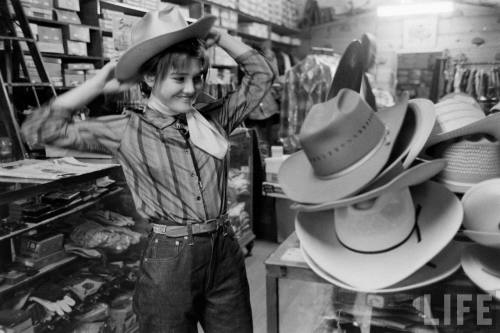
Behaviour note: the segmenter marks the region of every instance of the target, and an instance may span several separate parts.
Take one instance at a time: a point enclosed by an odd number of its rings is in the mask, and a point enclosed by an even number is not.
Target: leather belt
[[[224,214],[217,218],[208,220],[198,223],[192,223],[185,225],[169,225],[156,223],[152,223],[153,231],[154,233],[166,235],[168,237],[180,237],[192,235],[196,234],[209,233],[213,232],[223,227],[228,224],[228,215]],[[190,234],[189,228],[191,228],[191,232]]]

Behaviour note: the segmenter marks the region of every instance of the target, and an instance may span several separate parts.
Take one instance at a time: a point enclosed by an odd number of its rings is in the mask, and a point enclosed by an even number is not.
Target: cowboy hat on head
[[[388,159],[406,113],[408,103],[406,98],[393,107],[385,109],[375,113],[357,92],[347,89],[342,89],[335,98],[313,106],[307,116],[301,128],[299,137],[303,150],[292,154],[282,165],[278,174],[279,181],[286,195],[294,201],[308,203],[320,203],[340,199],[356,192],[377,176],[386,163]]]
[[[115,69],[115,75],[118,80],[125,81],[132,79],[137,75],[141,66],[152,57],[175,44],[191,38],[205,38],[208,34],[215,21],[216,17],[212,15],[208,15],[189,25],[178,8],[173,5],[160,10],[148,12],[132,27],[131,34],[131,42],[132,46],[120,57]]]
[[[369,290],[387,288],[407,278],[426,264],[449,244],[460,227],[463,216],[463,207],[455,195],[440,184],[429,181],[411,189],[411,195],[407,192],[387,193],[372,202],[360,203],[348,209],[343,208],[310,213],[300,212],[296,216],[295,229],[302,246],[309,256],[326,272],[337,279],[361,290]]]

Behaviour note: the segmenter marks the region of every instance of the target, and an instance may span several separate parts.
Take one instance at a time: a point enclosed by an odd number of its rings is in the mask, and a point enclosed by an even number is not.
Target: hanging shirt
[[[225,200],[224,195],[227,183],[227,171],[228,157],[219,159],[192,145],[189,139],[185,140],[181,132],[187,129],[187,125],[175,117],[163,114],[146,107],[142,115],[127,110],[121,115],[106,116],[73,123],[71,110],[54,109],[49,104],[36,111],[21,127],[26,137],[37,133],[33,141],[68,148],[96,152],[107,152],[113,154],[121,165],[138,211],[141,215],[151,220],[165,219],[175,223],[198,222],[216,217],[225,212]],[[264,57],[253,50],[239,56],[236,60],[245,74],[238,89],[223,99],[207,105],[199,110],[215,128],[228,139],[229,135],[259,103],[272,84],[274,76],[273,70]],[[200,173],[200,180],[196,175],[194,163],[198,165]],[[193,161],[190,148],[195,156]]]

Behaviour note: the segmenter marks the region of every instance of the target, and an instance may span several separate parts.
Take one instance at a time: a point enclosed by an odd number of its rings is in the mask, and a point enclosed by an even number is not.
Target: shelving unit
[[[28,227],[14,231],[7,235],[0,236],[0,241],[8,239],[26,232],[40,227],[47,224],[55,222],[85,209],[94,205],[103,199],[111,196],[121,192],[124,188],[118,188],[113,190],[108,193],[106,193],[99,197],[95,199],[85,202],[74,207],[67,211],[61,213],[55,216],[42,221],[37,223],[27,223]]]

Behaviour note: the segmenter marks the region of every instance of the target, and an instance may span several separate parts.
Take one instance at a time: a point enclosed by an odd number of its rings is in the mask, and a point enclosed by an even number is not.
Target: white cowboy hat
[[[469,244],[462,253],[461,263],[465,273],[474,284],[500,301],[500,262],[498,258],[500,254],[500,250],[481,246],[477,244]]]
[[[500,248],[500,207],[498,203],[500,202],[500,178],[496,178],[483,181],[472,186],[466,191],[461,200],[464,208],[464,216],[463,225],[466,230],[463,231],[464,234],[477,243],[487,246]]]
[[[368,293],[393,293],[405,291],[423,287],[435,283],[444,279],[456,272],[461,267],[461,253],[463,244],[452,241],[437,255],[414,273],[407,278],[395,284],[383,289],[362,289],[356,288],[336,278],[328,273],[312,259],[302,245],[301,248],[305,261],[316,274],[325,280],[344,289]]]
[[[300,211],[311,212],[332,209],[338,207],[353,205],[379,196],[390,191],[396,191],[407,187],[416,185],[428,180],[440,172],[445,167],[446,163],[444,159],[427,162],[424,162],[406,170],[399,164],[401,169],[393,168],[393,172],[387,173],[387,182],[384,178],[380,183],[375,183],[356,195],[334,201],[314,205],[292,204],[292,208]]]
[[[428,147],[436,144],[445,141],[473,134],[488,134],[494,137],[498,140],[500,139],[500,114],[497,113],[486,116],[476,101],[470,101],[471,97],[465,97],[460,94],[455,94],[439,102],[435,105],[436,115],[436,125],[425,146]]]
[[[295,223],[296,233],[303,247],[315,262],[331,275],[356,288],[369,290],[386,288],[399,282],[408,277],[423,266],[443,249],[452,239],[460,227],[463,216],[462,205],[456,196],[440,184],[430,181],[412,188],[411,194],[414,202],[407,203],[408,195],[390,195],[390,200],[381,196],[376,200],[386,200],[384,205],[373,204],[374,209],[361,206],[338,212],[339,209],[308,213],[298,212]],[[412,211],[412,204],[416,205],[415,216],[408,216]]]
[[[132,79],[137,75],[140,68],[144,63],[157,54],[169,47],[182,41],[193,38],[203,38],[207,36],[216,19],[214,15],[206,15],[190,25],[176,6],[170,5],[161,10],[151,11],[145,14],[131,29],[131,46],[120,58],[115,69],[115,75],[118,80],[125,81]]]
[[[358,93],[348,89],[342,89],[336,97],[324,103],[317,104],[312,107],[303,123],[299,136],[303,150],[292,154],[281,166],[278,173],[278,178],[284,192],[288,197],[297,202],[318,203],[340,199],[356,192],[377,176],[387,162],[407,109],[407,100],[405,99],[393,107],[385,109],[375,113],[362,98]]]

